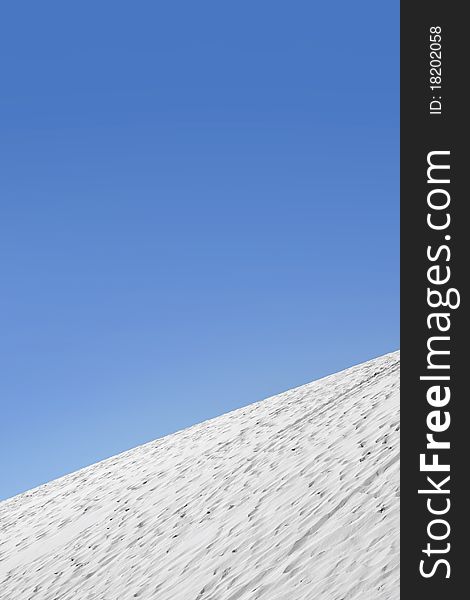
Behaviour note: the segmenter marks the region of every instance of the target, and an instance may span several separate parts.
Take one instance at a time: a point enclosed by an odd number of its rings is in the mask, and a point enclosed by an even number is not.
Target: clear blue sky
[[[0,313],[1,497],[6,497],[149,440],[398,348],[398,260],[399,162],[398,2],[279,2],[271,1],[203,2],[12,2],[2,7],[1,42]]]

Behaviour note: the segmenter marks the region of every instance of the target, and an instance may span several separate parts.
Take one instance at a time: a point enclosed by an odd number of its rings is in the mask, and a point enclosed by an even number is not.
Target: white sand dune
[[[129,600],[134,598],[164,600],[398,600],[399,571],[399,353],[393,353],[230,413],[134,449],[0,503],[0,598],[4,600]]]

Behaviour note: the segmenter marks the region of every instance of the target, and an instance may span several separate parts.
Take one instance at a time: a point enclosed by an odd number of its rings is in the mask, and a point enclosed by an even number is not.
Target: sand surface
[[[131,450],[0,503],[0,600],[129,600],[133,599],[178,600],[399,600],[399,353],[393,353],[230,413]]]

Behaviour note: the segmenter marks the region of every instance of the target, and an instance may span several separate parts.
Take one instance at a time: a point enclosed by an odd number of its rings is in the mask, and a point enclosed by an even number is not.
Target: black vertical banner
[[[428,1],[402,2],[401,10],[401,353],[401,599],[408,600],[443,598],[447,600],[460,599],[465,596],[470,569],[467,565],[468,545],[468,518],[463,515],[470,503],[470,470],[468,466],[470,439],[468,408],[470,398],[466,386],[469,327],[467,310],[470,255],[469,249],[470,227],[466,217],[470,201],[465,185],[470,169],[466,164],[468,127],[466,91],[468,87],[468,25],[464,16],[465,3]]]

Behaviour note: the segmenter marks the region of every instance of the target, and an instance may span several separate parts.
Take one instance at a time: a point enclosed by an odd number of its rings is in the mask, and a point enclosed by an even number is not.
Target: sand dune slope
[[[398,563],[399,353],[393,353],[249,406],[121,454],[1,503],[0,508],[0,599],[5,600],[129,600],[133,599],[180,600],[398,600]]]

